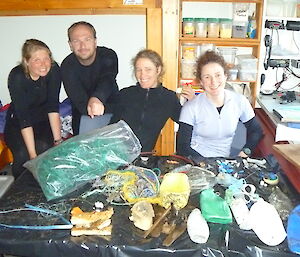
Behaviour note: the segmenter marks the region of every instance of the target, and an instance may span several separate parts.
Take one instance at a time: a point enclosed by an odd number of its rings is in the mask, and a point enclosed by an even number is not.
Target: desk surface
[[[277,144],[273,146],[274,151],[275,150],[284,157],[292,163],[298,168],[300,169],[300,144]]]
[[[279,108],[283,106],[300,106],[300,101],[297,97],[297,100],[293,102],[285,104],[280,104],[280,102],[278,99],[278,97],[271,95],[260,95],[257,99],[257,101],[260,106],[266,113],[270,118],[275,125],[276,125],[281,122],[280,121],[278,117],[273,113],[273,109]]]
[[[161,236],[154,238],[143,239],[141,236],[141,231],[134,227],[132,223],[128,218],[130,213],[130,206],[114,206],[115,213],[112,219],[113,228],[111,237],[86,236],[74,237],[70,236],[70,230],[57,230],[35,231],[15,229],[0,229],[0,253],[32,257],[80,257],[84,256],[95,257],[103,256],[110,257],[135,257],[139,256],[148,257],[186,257],[199,256],[221,257],[225,256],[260,257],[296,257],[299,255],[289,252],[287,244],[287,240],[275,247],[270,247],[262,243],[252,231],[246,231],[240,230],[235,222],[228,225],[209,223],[210,235],[208,242],[205,244],[196,244],[192,242],[186,232],[169,247],[162,246],[162,242],[165,236]],[[60,202],[47,202],[39,186],[30,173],[27,171],[18,178],[10,189],[0,201],[0,210],[8,210],[23,207],[25,203],[37,206],[58,206],[62,203],[65,208],[64,217],[69,219],[69,213],[71,208],[75,206],[87,207],[91,208],[95,200],[106,202],[98,196],[100,195],[93,195],[89,198],[81,199],[74,196]],[[56,224],[57,221],[50,217],[46,218],[40,216],[36,217],[30,213],[26,214],[17,212],[14,214],[6,216],[0,214],[0,223],[13,223],[11,224],[33,223],[36,225],[45,225]],[[261,195],[270,192],[270,188],[262,187],[258,185],[256,191]],[[199,200],[197,195],[195,201],[190,203],[191,207],[195,206],[199,207]],[[229,236],[228,245],[226,246],[224,238],[227,233]],[[252,174],[249,178],[254,179],[255,175]]]

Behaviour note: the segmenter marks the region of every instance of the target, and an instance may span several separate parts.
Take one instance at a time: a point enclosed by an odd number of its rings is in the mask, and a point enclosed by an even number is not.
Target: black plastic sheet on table
[[[112,218],[113,229],[111,237],[87,236],[74,237],[70,236],[70,230],[56,230],[36,231],[16,229],[0,229],[0,253],[31,257],[83,257],[87,256],[92,257],[136,257],[140,256],[147,257],[164,257],[168,256],[183,257],[198,257],[202,256],[215,257],[239,256],[252,257],[293,257],[299,256],[290,252],[288,248],[286,239],[282,244],[275,247],[270,247],[262,243],[257,237],[252,230],[248,231],[244,231],[239,229],[236,223],[228,225],[209,223],[210,231],[210,236],[206,244],[197,244],[192,242],[186,232],[182,235],[169,247],[164,247],[162,243],[165,237],[164,234],[157,238],[142,239],[142,231],[134,227],[133,223],[128,219],[130,212],[130,206],[113,206],[115,212]],[[101,201],[105,202],[105,198],[100,195],[92,195],[84,200],[80,196],[81,192],[77,191],[66,200],[62,202],[47,201],[38,184],[29,171],[25,171],[13,185],[0,201],[0,210],[6,210],[23,207],[25,203],[30,204],[35,206],[39,206],[43,203],[50,205],[61,204],[65,207],[64,217],[69,219],[70,209],[75,206],[79,206],[86,211],[91,211],[95,201]],[[0,223],[13,224],[25,224],[44,225],[55,224],[55,218],[49,218],[37,217],[33,214],[16,213],[8,216],[0,215]],[[151,157],[151,168],[162,164],[167,157]],[[191,198],[188,208],[199,207],[199,199]],[[227,244],[224,240],[227,233],[228,239]]]

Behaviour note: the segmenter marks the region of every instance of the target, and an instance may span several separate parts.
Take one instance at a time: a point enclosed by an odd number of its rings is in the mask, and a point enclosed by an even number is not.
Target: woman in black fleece
[[[161,82],[164,71],[162,60],[159,54],[152,50],[146,49],[147,50],[142,50],[133,58],[132,63],[137,81],[136,85],[124,88],[120,91],[114,102],[113,116],[110,123],[114,123],[120,120],[124,120],[131,128],[140,141],[142,148],[142,152],[147,152],[152,151],[161,130],[169,118],[178,123],[181,105],[175,92],[164,87]],[[184,95],[188,98],[193,97],[193,90],[191,89]]]
[[[10,94],[12,100],[6,116],[6,123],[4,131],[4,135],[6,143],[12,152],[13,158],[12,173],[16,179],[24,170],[23,165],[27,160],[32,159],[54,145],[58,144],[62,141],[61,134],[61,126],[59,114],[59,94],[61,86],[61,80],[59,66],[53,61],[51,52],[46,44],[36,39],[28,39],[24,44],[22,50],[22,60],[21,64],[13,68],[10,73],[8,79],[8,87]]]

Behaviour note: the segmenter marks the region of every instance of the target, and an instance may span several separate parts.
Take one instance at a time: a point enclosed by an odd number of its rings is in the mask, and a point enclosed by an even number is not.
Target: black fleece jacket
[[[161,130],[169,118],[178,123],[181,107],[181,105],[175,93],[159,84],[157,88],[144,89],[137,83],[136,85],[125,88],[122,89],[114,100],[113,111],[113,116],[110,123],[114,123],[120,120],[124,120],[131,128],[140,141],[142,148],[142,152],[152,151]]]
[[[118,86],[116,81],[116,77],[118,73],[118,57],[114,50],[104,47],[100,47],[98,46],[96,50],[96,59],[91,65],[85,66],[81,64],[73,53],[67,56],[62,62],[61,67],[62,78],[65,90],[71,101],[72,107],[72,126],[74,135],[78,135],[79,131],[80,119],[81,115],[87,115],[87,106],[88,102],[91,97],[97,97],[104,105],[109,102],[113,94],[118,93]]]

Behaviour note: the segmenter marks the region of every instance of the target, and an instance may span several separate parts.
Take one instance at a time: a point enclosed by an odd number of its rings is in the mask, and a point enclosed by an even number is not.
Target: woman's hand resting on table
[[[238,155],[239,157],[246,158],[248,157],[247,153],[246,155],[242,150]]]

